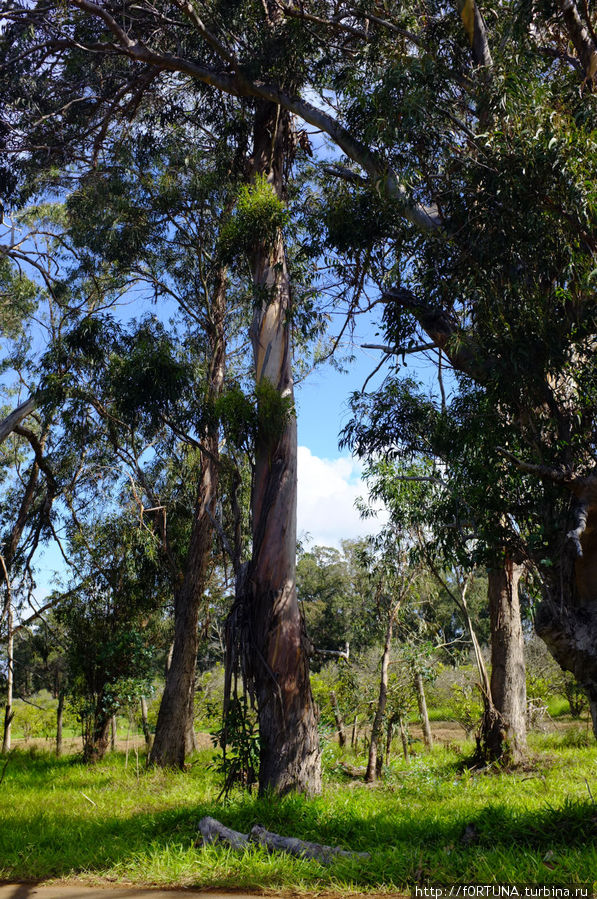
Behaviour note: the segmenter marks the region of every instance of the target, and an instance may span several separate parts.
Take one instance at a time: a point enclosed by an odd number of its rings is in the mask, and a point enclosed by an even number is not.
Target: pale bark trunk
[[[391,614],[387,627],[381,663],[381,670],[378,700],[371,733],[368,762],[365,781],[369,783],[376,781],[378,773],[378,749],[381,736],[383,720],[387,702],[388,673],[393,629],[394,614]]]
[[[60,757],[62,753],[63,743],[63,721],[64,701],[65,699],[64,692],[61,688],[58,695],[58,699],[56,723],[56,747],[55,752],[57,757]]]
[[[424,744],[426,749],[430,750],[433,745],[433,738],[429,720],[423,678],[421,672],[416,672],[414,678],[414,683],[421,723],[422,727]]]
[[[575,48],[587,79],[593,79],[597,72],[597,47],[593,35],[585,23],[584,23],[574,0],[559,0],[559,4],[569,36]]]
[[[188,745],[187,741],[189,721],[193,711],[193,695],[198,645],[198,628],[199,606],[204,593],[213,537],[219,481],[219,443],[218,424],[214,423],[208,427],[203,437],[201,456],[201,473],[184,579],[175,596],[175,630],[171,662],[167,671],[165,687],[160,705],[153,744],[150,754],[150,762],[164,767],[171,766],[183,767]],[[225,271],[221,271],[212,309],[212,329],[209,336],[212,356],[210,361],[209,392],[213,399],[219,396],[223,387],[225,371],[225,349],[224,326],[226,291]]]
[[[521,623],[518,586],[524,567],[506,558],[503,565],[488,572],[488,592],[491,628],[491,680],[490,685],[491,697],[495,713],[484,734],[486,753],[490,760],[500,759],[509,764],[519,764],[526,758],[526,676],[524,658],[524,642]]]
[[[252,556],[245,581],[245,595],[250,645],[245,646],[245,656],[257,699],[260,737],[259,790],[283,794],[292,790],[312,794],[321,790],[320,755],[316,711],[311,693],[304,630],[297,599],[295,580],[296,546],[297,435],[294,408],[279,423],[278,431],[263,427],[267,416],[268,392],[262,393],[258,413],[261,424],[256,438],[254,479],[251,504],[253,540]],[[262,245],[253,255],[253,283],[257,303],[250,331],[258,393],[268,382],[276,397],[292,406],[294,401],[290,328],[291,294],[282,235],[277,235],[273,246]],[[253,175],[266,177],[279,199],[283,199],[290,122],[288,114],[270,103],[258,103],[255,114]]]
[[[146,745],[148,752],[151,748],[152,742],[152,735],[149,727],[148,718],[148,709],[146,697],[142,695],[140,698],[140,704],[142,727],[143,732]]]
[[[7,754],[11,749],[11,744],[12,722],[14,716],[13,703],[14,663],[14,643],[12,599],[10,595],[10,588],[7,583],[7,589],[9,593],[7,604],[7,677],[6,698],[2,752]]]

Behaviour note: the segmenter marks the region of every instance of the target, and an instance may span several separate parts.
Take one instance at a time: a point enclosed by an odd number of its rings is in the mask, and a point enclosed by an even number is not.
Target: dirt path
[[[278,899],[289,899],[299,897],[303,899],[340,899],[362,895],[370,899],[406,899],[407,894],[390,893],[378,894],[311,894],[302,892],[298,893],[260,893],[201,891],[186,889],[139,888],[128,885],[116,885],[88,886],[84,884],[60,884],[16,883],[8,884],[0,884],[0,899],[183,899],[254,899],[258,896],[278,897]]]

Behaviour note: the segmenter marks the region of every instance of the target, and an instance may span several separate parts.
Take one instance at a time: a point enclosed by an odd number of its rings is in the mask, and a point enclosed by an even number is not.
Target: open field
[[[597,877],[597,807],[597,749],[581,728],[531,737],[534,760],[528,769],[511,774],[497,771],[473,772],[462,762],[472,744],[438,746],[431,755],[415,754],[408,764],[397,758],[388,768],[383,785],[370,787],[345,773],[337,745],[328,744],[324,752],[325,794],[312,800],[293,796],[277,801],[236,793],[227,801],[217,802],[218,788],[211,765],[213,751],[207,748],[196,755],[187,773],[143,769],[143,754],[116,752],[94,767],[85,767],[75,755],[57,759],[39,750],[14,751],[8,759],[0,792],[0,879],[75,879],[95,883],[128,883],[216,889],[248,889],[306,891],[401,891],[418,882],[527,882],[548,884],[587,883]],[[197,823],[207,813],[244,832],[256,823],[283,834],[371,853],[370,859],[339,859],[330,867],[253,848],[243,853],[197,845]],[[363,762],[358,757],[345,756],[352,766]]]

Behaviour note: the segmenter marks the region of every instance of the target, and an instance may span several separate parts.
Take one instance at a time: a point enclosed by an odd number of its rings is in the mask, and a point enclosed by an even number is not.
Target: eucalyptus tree
[[[391,243],[380,285],[387,303],[386,330],[389,352],[432,344],[504,414],[510,433],[518,435],[521,453],[508,462],[545,485],[535,489],[546,520],[542,551],[529,545],[546,589],[537,627],[561,663],[574,670],[597,699],[597,657],[593,652],[597,602],[589,582],[592,458],[593,376],[590,349],[594,334],[591,274],[594,268],[593,83],[597,45],[585,6],[562,0],[549,7],[487,4],[485,18],[472,0],[447,11],[443,3],[385,11],[365,5],[343,9],[332,3],[267,7],[249,3],[234,8],[175,0],[167,6],[69,0],[30,6],[6,3],[5,79],[3,93],[6,151],[15,155],[10,177],[29,160],[36,164],[60,158],[80,159],[80,147],[101,148],[110,118],[134,115],[147,90],[158,96],[185,83],[206,98],[218,92],[255,103],[253,173],[269,175],[278,190],[290,143],[289,112],[323,132],[355,167],[334,170],[343,181],[343,220],[352,230],[348,243],[359,243],[363,208],[376,210],[367,223],[367,239],[382,237]],[[269,266],[264,252],[254,266],[256,284]],[[282,301],[267,304],[271,316],[285,315]],[[255,560],[263,559],[260,531],[257,527]],[[305,735],[303,758],[317,754]],[[507,452],[490,460],[495,468],[509,458]],[[275,243],[282,281],[281,243]],[[286,333],[279,317],[276,338]]]

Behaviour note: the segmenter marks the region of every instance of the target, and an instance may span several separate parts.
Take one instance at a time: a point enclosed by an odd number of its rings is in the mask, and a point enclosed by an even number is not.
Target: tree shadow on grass
[[[224,848],[203,850],[198,844],[198,822],[204,815],[211,815],[233,829],[248,832],[255,823],[281,834],[371,853],[371,859],[342,859],[326,870],[314,862],[292,861],[285,866],[301,881],[329,883],[335,878],[362,886],[401,885],[430,878],[441,868],[446,876],[475,868],[475,858],[503,858],[513,849],[537,860],[537,865],[548,850],[583,852],[593,845],[597,834],[597,809],[591,801],[565,801],[558,806],[526,811],[495,803],[472,811],[461,809],[443,812],[441,802],[410,809],[400,796],[363,790],[339,800],[335,795],[309,800],[299,796],[256,798],[241,793],[222,804],[209,798],[197,800],[191,792],[204,782],[180,775],[153,774],[153,782],[128,772],[124,781],[122,763],[107,764],[106,769],[80,769],[85,777],[63,786],[58,778],[63,762],[46,759],[45,776],[42,763],[14,771],[20,796],[25,797],[28,788],[38,788],[37,801],[18,802],[7,810],[5,827],[0,828],[0,878],[44,878],[122,870],[144,858],[182,854],[190,867],[196,858],[199,885],[233,886],[235,866],[246,873],[240,879],[245,887],[250,855],[259,870],[259,886],[278,886],[281,882],[281,862],[265,859],[263,850],[252,848],[245,859]],[[116,773],[120,779],[117,787],[133,799],[139,783],[139,809],[125,811],[110,806],[110,783]],[[62,803],[44,803],[39,782],[68,790]],[[175,807],[176,796],[166,796],[172,784],[189,787],[187,796]],[[162,792],[170,807],[146,808]],[[219,858],[226,858],[228,875],[214,873]],[[94,798],[76,796],[79,806],[73,807],[73,790],[83,793],[87,788]]]

